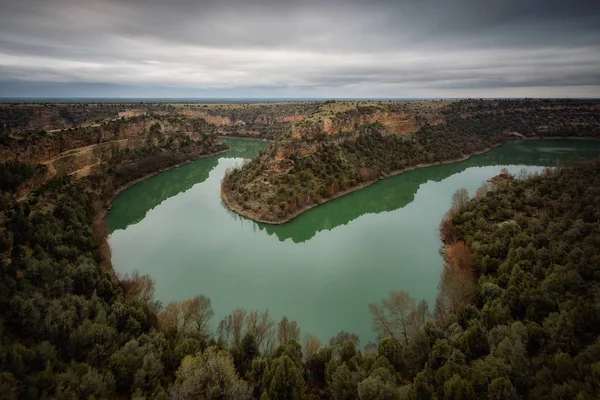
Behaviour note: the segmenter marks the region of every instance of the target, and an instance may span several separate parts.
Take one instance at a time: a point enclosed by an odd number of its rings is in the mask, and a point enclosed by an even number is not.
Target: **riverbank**
[[[217,137],[220,139],[235,139],[252,140],[266,142],[270,142],[273,141],[268,139],[262,138],[251,137],[246,136],[242,136],[222,135],[218,135]]]

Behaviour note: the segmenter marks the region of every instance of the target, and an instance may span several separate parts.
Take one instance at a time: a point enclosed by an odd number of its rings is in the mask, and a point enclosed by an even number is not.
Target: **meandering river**
[[[450,206],[451,195],[457,188],[466,188],[472,195],[482,182],[497,174],[504,167],[514,174],[525,168],[530,171],[539,171],[548,166],[555,166],[573,157],[591,158],[600,156],[600,142],[572,140],[544,140],[511,142],[462,162],[423,168],[392,177],[308,211],[287,224],[278,226],[259,224],[241,217],[227,209],[220,199],[220,182],[226,170],[241,164],[244,158],[254,158],[267,144],[263,142],[240,139],[224,139],[233,151],[204,159],[160,174],[126,189],[114,199],[112,209],[107,217],[114,268],[123,274],[136,269],[151,276],[156,281],[156,298],[165,304],[202,294],[211,298],[215,316],[211,323],[214,330],[219,320],[238,307],[250,310],[268,310],[276,320],[284,315],[298,322],[302,333],[311,333],[324,341],[342,330],[359,334],[362,346],[373,339],[368,305],[385,297],[389,291],[406,290],[417,300],[426,299],[433,309],[442,264],[438,227],[441,219]]]

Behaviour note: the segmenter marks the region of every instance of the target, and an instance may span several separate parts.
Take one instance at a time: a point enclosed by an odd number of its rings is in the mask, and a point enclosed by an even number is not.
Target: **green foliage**
[[[524,181],[515,181],[461,207],[452,219],[458,240],[464,240],[474,250],[479,278],[477,307],[462,307],[453,320],[458,321],[446,327],[431,349],[427,366],[417,375],[410,392],[414,398],[435,395],[446,398],[471,398],[475,397],[502,398],[593,398],[599,390],[590,383],[591,370],[600,357],[596,350],[600,329],[596,307],[600,278],[598,258],[600,227],[598,220],[600,213],[600,162],[591,162],[577,167],[532,177]],[[489,269],[492,256],[496,261],[497,268]],[[516,223],[505,224],[508,219]],[[519,197],[519,207],[514,206]],[[506,243],[501,250],[499,243]]]
[[[20,185],[33,176],[38,173],[40,173],[46,169],[40,165],[38,166],[14,161],[12,162],[0,163],[0,192],[14,192],[18,187]]]
[[[263,384],[270,400],[287,400],[285,399],[296,400],[304,398],[304,381],[300,370],[294,362],[289,356],[285,354],[273,360],[269,369],[265,372]]]
[[[348,400],[357,398],[358,384],[358,377],[356,372],[351,372],[346,364],[342,363],[335,371],[332,376],[331,379],[330,389],[332,397],[336,400]]]
[[[245,381],[241,380],[237,374],[230,355],[225,351],[220,351],[213,346],[196,356],[185,356],[176,374],[177,379],[171,391],[172,399],[220,399],[227,400],[248,399],[251,395],[251,391]]]
[[[361,382],[358,386],[358,397],[362,400],[394,400],[398,398],[398,388],[393,383],[385,382],[378,376],[370,376]]]

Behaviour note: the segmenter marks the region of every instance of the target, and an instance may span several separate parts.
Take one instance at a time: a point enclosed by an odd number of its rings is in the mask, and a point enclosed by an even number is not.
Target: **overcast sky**
[[[600,97],[600,0],[370,0],[366,1],[318,0],[289,1],[279,0],[0,0],[0,97],[324,97],[328,98],[357,97],[411,98],[420,97]]]

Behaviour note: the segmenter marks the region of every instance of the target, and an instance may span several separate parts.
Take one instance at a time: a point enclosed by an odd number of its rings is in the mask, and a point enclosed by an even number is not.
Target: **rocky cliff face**
[[[303,120],[318,108],[318,102],[287,103],[215,104],[142,104],[8,104],[0,105],[0,135],[8,135],[29,133],[33,131],[51,133],[58,130],[74,128],[93,127],[115,120],[147,116],[154,117],[181,116],[191,119],[201,119],[207,122],[206,133],[214,133],[220,135],[241,136],[275,140],[278,134],[288,131],[293,124]]]
[[[36,186],[56,176],[75,174],[79,176],[87,176],[102,165],[128,164],[127,176],[136,176],[135,165],[142,160],[160,155],[160,169],[227,148],[214,135],[204,133],[211,130],[209,124],[203,120],[190,119],[182,116],[171,116],[161,117],[144,115],[100,123],[96,126],[86,126],[47,133],[39,132],[30,132],[26,134],[12,135],[0,145],[0,162],[15,161],[28,164],[42,164],[45,168],[18,188],[16,196],[22,196]],[[152,172],[151,163],[146,162],[143,170],[147,173]]]
[[[0,148],[0,162],[12,160],[31,163],[40,163],[56,157],[68,151],[94,145],[98,145],[103,143],[143,137],[152,131],[156,133],[155,139],[159,140],[163,136],[181,132],[190,134],[196,132],[211,131],[205,121],[199,120],[192,120],[181,117],[162,117],[140,116],[123,119],[114,120],[91,126],[66,129],[54,132],[29,132],[28,134],[14,135]]]
[[[97,104],[75,105],[48,105],[26,104],[13,105],[11,104],[0,105],[0,131],[11,133],[18,133],[22,132],[44,130],[46,131],[76,127],[80,125],[89,124],[106,119],[118,117],[120,111],[124,110],[123,106],[116,104]]]

